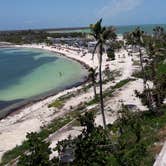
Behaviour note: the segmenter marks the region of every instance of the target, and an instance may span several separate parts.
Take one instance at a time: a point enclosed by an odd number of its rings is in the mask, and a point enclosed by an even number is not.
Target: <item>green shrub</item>
[[[59,109],[63,107],[64,103],[60,100],[56,100],[52,103],[48,105],[50,106],[47,107],[51,108],[49,107],[59,108]]]

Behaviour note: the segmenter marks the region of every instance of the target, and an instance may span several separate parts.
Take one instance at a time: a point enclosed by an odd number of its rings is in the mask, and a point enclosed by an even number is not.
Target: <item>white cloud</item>
[[[98,12],[99,17],[103,17],[108,18],[114,17],[125,12],[127,12],[133,10],[141,4],[143,0],[110,0],[110,2],[106,5],[100,9],[99,14]]]

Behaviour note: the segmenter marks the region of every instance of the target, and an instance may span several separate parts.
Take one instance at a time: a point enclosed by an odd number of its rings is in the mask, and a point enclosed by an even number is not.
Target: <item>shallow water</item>
[[[49,52],[38,49],[18,48],[0,48],[0,105],[4,105],[4,102],[8,104],[12,101],[18,101],[23,99],[27,99],[34,96],[38,95],[43,94],[49,91],[54,90],[61,88],[61,89],[74,84],[78,82],[83,80],[87,73],[83,67],[77,62],[68,59],[56,53]]]

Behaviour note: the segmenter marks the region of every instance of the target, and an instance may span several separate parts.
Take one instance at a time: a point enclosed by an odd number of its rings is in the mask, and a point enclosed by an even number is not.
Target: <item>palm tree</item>
[[[142,31],[138,26],[133,33],[132,31],[132,33],[133,41],[135,45],[138,45],[139,49],[139,55],[141,67],[143,76],[143,80],[145,93],[148,104],[149,109],[154,112],[154,108],[153,106],[154,104],[153,99],[149,85],[147,84],[148,80],[148,77],[144,67],[144,63],[143,54],[141,48],[145,44],[143,39],[144,31]]]
[[[142,31],[141,30],[138,26],[135,30],[136,31],[134,31],[131,33],[134,45],[138,45],[139,49],[139,55],[141,67],[143,75],[144,87],[144,89],[146,89],[147,77],[146,73],[144,69],[143,61],[143,57],[141,49],[141,45],[142,47],[144,45],[143,36],[144,32]]]
[[[161,27],[157,27],[153,29],[153,36],[150,37],[150,40],[147,46],[147,52],[151,61],[150,65],[151,65],[152,74],[152,78],[154,85],[155,91],[156,103],[156,107],[160,108],[160,107],[162,103],[162,97],[161,97],[163,92],[162,91],[160,85],[160,79],[156,78],[158,77],[157,68],[159,63],[160,64],[165,58],[165,51],[166,51],[163,47],[161,43],[163,43],[164,35],[165,33],[163,28]]]
[[[128,32],[124,34],[123,37],[126,41],[127,46],[128,45],[131,45],[133,51],[134,49],[135,44],[133,38],[133,33],[132,32]]]
[[[90,68],[89,71],[89,78],[91,79],[93,86],[94,94],[94,98],[97,99],[96,86],[96,79],[97,75],[96,71],[97,67],[96,69]]]
[[[100,94],[99,92],[100,96],[100,105],[103,121],[103,125],[105,129],[106,127],[106,122],[104,110],[103,94],[102,81],[102,58],[104,47],[106,44],[107,40],[111,39],[115,39],[116,37],[116,35],[113,28],[108,28],[104,27],[100,24],[102,24],[102,19],[101,19],[95,24],[90,25],[90,26],[92,33],[92,34],[95,39],[97,43],[96,44],[93,52],[93,56],[92,59],[94,56],[95,52],[97,52],[97,54],[99,62],[99,82]]]
[[[161,39],[162,35],[163,37],[164,32],[164,28],[159,26],[158,26],[154,28],[153,31],[154,35],[157,40],[160,39]]]

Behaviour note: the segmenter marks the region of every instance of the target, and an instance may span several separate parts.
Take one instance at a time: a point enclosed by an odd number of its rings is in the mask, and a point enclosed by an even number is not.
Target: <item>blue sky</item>
[[[83,26],[87,26],[91,23],[95,22],[99,18],[103,17],[105,25],[121,25],[144,24],[151,24],[160,23],[158,24],[166,23],[166,0],[0,0],[0,30],[13,29],[22,29],[45,28],[68,27]]]

